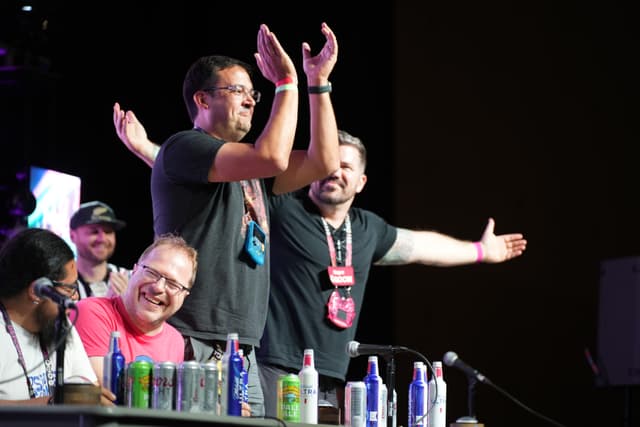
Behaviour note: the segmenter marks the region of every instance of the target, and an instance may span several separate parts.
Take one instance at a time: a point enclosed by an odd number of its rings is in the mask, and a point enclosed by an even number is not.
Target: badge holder
[[[328,267],[329,278],[335,288],[331,294],[327,303],[327,318],[335,325],[344,329],[351,327],[355,318],[356,312],[355,307],[355,303],[350,293],[351,286],[355,284],[353,267],[349,266],[345,267]],[[344,297],[340,291],[340,287],[345,287],[346,295]]]
[[[256,221],[252,220],[247,224],[247,229],[244,248],[247,253],[257,265],[263,265],[265,261],[266,238],[266,234]]]

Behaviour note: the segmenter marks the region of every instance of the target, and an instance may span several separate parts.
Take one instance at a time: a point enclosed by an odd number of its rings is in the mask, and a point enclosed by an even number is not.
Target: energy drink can
[[[149,408],[150,404],[151,378],[153,365],[151,362],[144,360],[135,360],[129,364],[127,370],[127,377],[128,399],[127,406],[135,408]]]
[[[344,422],[346,427],[366,427],[366,387],[364,381],[351,381],[346,383],[345,392],[345,418]]]
[[[182,362],[178,365],[177,376],[176,410],[184,412],[202,412],[204,393],[204,368],[199,362],[192,360]]]
[[[300,381],[298,375],[290,373],[279,377],[277,391],[278,403],[277,414],[278,418],[284,421],[300,422]]]
[[[175,403],[176,375],[176,365],[174,362],[167,361],[163,362],[154,363],[152,377],[152,397],[151,408],[158,409],[170,410],[174,409]]]
[[[202,363],[204,379],[204,390],[203,411],[209,413],[218,414],[218,399],[219,377],[219,372],[217,362],[213,361]]]

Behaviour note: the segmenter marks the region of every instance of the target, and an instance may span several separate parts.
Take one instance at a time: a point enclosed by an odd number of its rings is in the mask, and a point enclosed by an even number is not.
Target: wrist
[[[293,77],[289,76],[287,76],[283,78],[276,82],[276,88],[280,86],[286,85],[289,84],[296,84],[296,82]]]
[[[332,86],[331,82],[329,82],[325,85],[313,86],[308,86],[308,93],[311,94],[317,94],[328,93],[332,92]]]
[[[484,257],[484,253],[482,245],[483,244],[479,241],[473,242],[473,243],[476,249],[476,263],[479,263],[483,261]]]
[[[297,91],[297,85],[294,83],[287,83],[276,86],[275,91],[276,94],[280,92],[291,90],[292,91]]]

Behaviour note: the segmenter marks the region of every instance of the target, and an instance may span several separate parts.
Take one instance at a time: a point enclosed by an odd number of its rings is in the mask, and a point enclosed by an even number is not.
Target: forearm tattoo
[[[415,247],[415,241],[413,232],[409,230],[398,228],[396,241],[394,243],[387,253],[379,260],[374,264],[379,265],[403,265],[409,263]]]

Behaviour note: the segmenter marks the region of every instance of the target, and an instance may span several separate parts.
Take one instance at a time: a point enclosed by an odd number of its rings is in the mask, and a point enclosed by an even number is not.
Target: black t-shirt
[[[245,208],[242,185],[238,182],[208,183],[208,172],[218,151],[224,142],[197,130],[187,130],[173,135],[162,145],[152,170],[151,185],[155,235],[172,232],[180,235],[198,251],[198,269],[195,282],[181,309],[167,321],[185,335],[207,340],[225,340],[229,332],[238,333],[241,344],[258,345],[266,320],[269,286],[269,245],[267,236],[265,265],[256,265],[244,251],[246,225],[243,221]],[[258,221],[268,235],[265,189],[263,180],[251,180],[251,185],[254,190],[255,201],[262,216]]]
[[[351,295],[355,302],[357,315],[352,326],[346,330],[336,327],[328,320],[326,304],[334,287],[327,276],[327,267],[331,265],[327,241],[320,214],[308,197],[306,190],[293,193],[269,197],[271,224],[271,288],[266,328],[257,355],[259,362],[297,369],[302,366],[304,348],[314,349],[315,366],[320,374],[344,380],[348,369],[349,359],[345,353],[346,344],[354,338],[364,295],[369,271],[372,264],[386,254],[396,240],[397,229],[372,212],[352,207],[349,214],[351,220],[353,247],[352,254],[356,283],[351,289]]]

